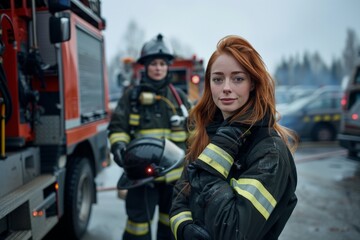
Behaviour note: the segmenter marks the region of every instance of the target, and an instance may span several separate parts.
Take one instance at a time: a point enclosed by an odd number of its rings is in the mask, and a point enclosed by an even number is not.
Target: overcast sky
[[[138,26],[145,31],[145,40],[150,39],[159,33],[170,38],[175,38],[185,45],[190,47],[199,58],[203,58],[206,62],[213,51],[219,39],[230,34],[240,35],[250,41],[262,56],[271,74],[282,59],[297,55],[302,56],[305,51],[313,53],[317,50],[328,65],[335,58],[339,58],[344,47],[347,29],[352,28],[360,39],[360,0],[227,0],[102,0],[102,14],[106,21],[107,27],[105,31],[106,54],[108,62],[121,47],[121,42],[129,22],[133,20],[137,22]]]

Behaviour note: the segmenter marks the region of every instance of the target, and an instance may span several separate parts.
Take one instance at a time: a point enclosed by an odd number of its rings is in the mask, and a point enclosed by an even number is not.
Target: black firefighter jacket
[[[264,134],[264,130],[268,133],[268,128],[255,128],[241,149],[230,169],[224,169],[212,161],[208,164],[215,169],[224,173],[224,177],[207,174],[200,175],[196,182],[198,191],[190,190],[190,195],[183,192],[184,186],[188,184],[188,174],[185,170],[174,189],[172,208],[170,212],[170,222],[172,230],[177,240],[187,239],[182,236],[183,227],[191,222],[204,227],[213,240],[234,240],[247,239],[251,240],[264,239],[268,240],[277,239],[283,229],[297,202],[295,191],[297,180],[297,175],[293,158],[285,144],[275,131],[265,137],[259,136]]]
[[[154,93],[160,98],[151,104],[141,104],[139,100],[142,94],[153,90],[141,85],[127,90],[119,100],[117,106],[114,111],[108,128],[109,132],[109,139],[111,146],[119,141],[127,143],[136,138],[149,137],[169,139],[179,147],[185,150],[188,133],[186,129],[186,121],[180,126],[175,128],[171,126],[170,120],[171,116],[177,114],[182,116],[182,112],[180,107],[168,85],[156,90]],[[183,168],[181,167],[169,172],[162,181],[171,182],[179,178]],[[191,106],[184,92],[178,89],[176,89],[185,107],[189,110]]]

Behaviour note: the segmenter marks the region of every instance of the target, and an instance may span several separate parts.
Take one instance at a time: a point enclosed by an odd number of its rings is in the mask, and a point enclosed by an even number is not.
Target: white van
[[[342,114],[339,134],[338,135],[339,144],[344,148],[348,149],[348,155],[349,157],[358,159],[358,155],[360,151],[360,62],[355,68],[348,82],[341,102],[342,106]]]

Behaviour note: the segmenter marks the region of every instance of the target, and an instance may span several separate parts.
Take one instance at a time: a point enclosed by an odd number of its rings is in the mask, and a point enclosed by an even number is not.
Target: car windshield
[[[298,111],[311,102],[314,99],[311,97],[306,97],[308,98],[304,98],[298,99],[294,101],[288,105],[286,110],[290,112],[293,112]]]

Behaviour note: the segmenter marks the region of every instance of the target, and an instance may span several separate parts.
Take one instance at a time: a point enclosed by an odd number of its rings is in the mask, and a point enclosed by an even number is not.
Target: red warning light
[[[193,75],[191,79],[192,83],[197,84],[200,82],[200,78],[199,75]]]
[[[44,215],[44,214],[43,210],[34,210],[32,213],[33,217],[40,217]]]
[[[359,119],[359,115],[355,113],[353,114],[352,115],[352,119],[354,120],[358,120]]]
[[[153,168],[150,166],[146,168],[146,172],[148,175],[152,175],[153,173]]]

